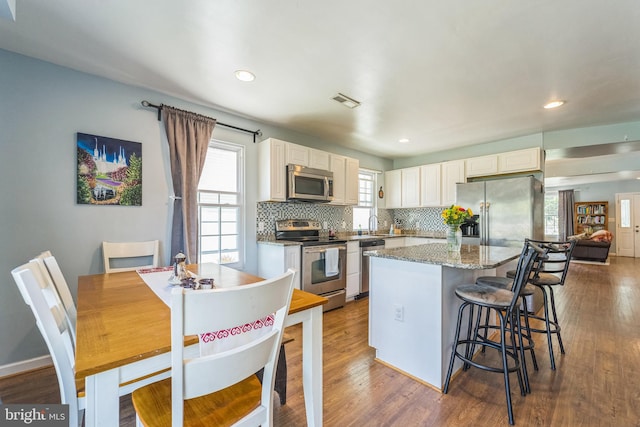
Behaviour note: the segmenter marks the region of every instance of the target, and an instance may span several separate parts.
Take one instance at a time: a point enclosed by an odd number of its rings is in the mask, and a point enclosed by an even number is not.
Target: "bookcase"
[[[600,230],[607,230],[608,226],[608,202],[604,201],[592,201],[588,202],[574,202],[575,234],[580,234],[585,232],[590,233]]]

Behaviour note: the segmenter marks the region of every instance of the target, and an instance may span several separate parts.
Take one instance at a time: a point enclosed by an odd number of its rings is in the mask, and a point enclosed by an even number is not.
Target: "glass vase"
[[[462,230],[460,229],[460,225],[456,224],[455,225],[449,224],[447,233],[446,237],[447,241],[447,248],[448,252],[460,252],[462,241]]]

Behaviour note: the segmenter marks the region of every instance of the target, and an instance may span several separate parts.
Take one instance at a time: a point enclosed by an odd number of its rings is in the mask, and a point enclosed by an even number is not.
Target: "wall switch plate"
[[[386,228],[388,226],[388,222],[386,219],[384,222],[384,227]]]
[[[342,223],[342,228],[345,229],[346,229],[346,223],[344,220]]]
[[[398,321],[403,322],[404,320],[404,309],[402,305],[400,304],[395,304],[393,305],[394,313],[394,319]]]
[[[323,229],[327,230],[325,229],[329,228],[326,226],[328,225],[326,220],[325,222],[324,220],[323,225]]]
[[[264,221],[263,223],[262,221],[258,223],[258,232],[264,232]]]

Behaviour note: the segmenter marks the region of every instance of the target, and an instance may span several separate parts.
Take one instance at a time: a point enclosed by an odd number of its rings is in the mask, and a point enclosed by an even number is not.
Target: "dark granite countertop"
[[[447,252],[447,243],[430,243],[428,244],[387,249],[383,249],[364,252],[364,255],[397,260],[438,265],[464,269],[490,269],[495,268],[512,260],[517,258],[520,254],[522,249],[509,247],[485,246],[463,244],[459,254]]]

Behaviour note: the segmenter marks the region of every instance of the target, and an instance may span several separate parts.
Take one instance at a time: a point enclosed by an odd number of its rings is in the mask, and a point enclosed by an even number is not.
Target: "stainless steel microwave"
[[[289,164],[287,167],[287,200],[294,201],[319,202],[329,202],[333,200],[333,172],[325,170],[310,168],[299,165]]]

